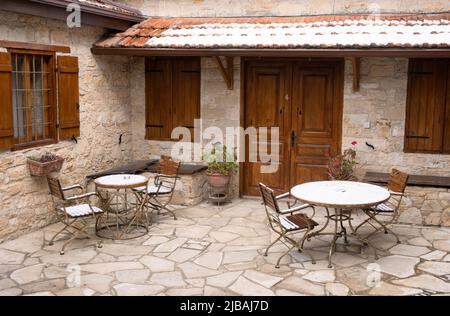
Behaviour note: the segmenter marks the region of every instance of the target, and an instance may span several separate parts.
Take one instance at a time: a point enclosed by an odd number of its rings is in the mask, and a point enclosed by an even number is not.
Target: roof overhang
[[[119,31],[124,31],[130,28],[131,26],[144,20],[145,16],[141,14],[128,14],[125,12],[117,12],[74,1],[64,0],[1,0],[0,9],[1,10],[33,15],[65,21],[69,13],[66,10],[68,4],[73,3],[80,5],[81,13],[81,23],[83,24],[103,27],[109,29]],[[135,12],[141,12],[132,10]]]
[[[363,49],[199,49],[201,48],[193,49],[157,48],[108,48],[94,47],[90,49],[94,55],[115,55],[138,56],[233,56],[256,57],[419,57],[428,58],[432,57],[439,58],[450,58],[450,49],[427,49],[385,48]]]

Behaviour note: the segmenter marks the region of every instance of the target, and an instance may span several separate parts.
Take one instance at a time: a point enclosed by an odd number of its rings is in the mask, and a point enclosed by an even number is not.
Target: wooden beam
[[[352,58],[353,82],[353,92],[358,92],[360,89],[360,57],[354,57]]]
[[[224,67],[222,60],[219,56],[213,56],[213,60],[215,61],[224,80],[229,90],[233,90],[233,84],[234,80],[233,71],[234,73],[233,66],[233,57],[231,56],[225,56],[226,64]]]
[[[204,57],[211,56],[235,56],[258,57],[357,57],[406,57],[417,58],[421,57],[450,58],[450,49],[434,49],[394,48],[350,49],[244,49],[198,49],[194,48],[190,49],[170,48],[132,48],[96,47],[94,46],[91,50],[93,54],[102,55],[117,55],[140,56],[200,56]]]
[[[70,47],[57,45],[49,45],[32,43],[22,42],[9,41],[5,40],[0,40],[0,47],[12,49],[27,49],[31,50],[48,51],[66,53],[70,53],[71,51]]]

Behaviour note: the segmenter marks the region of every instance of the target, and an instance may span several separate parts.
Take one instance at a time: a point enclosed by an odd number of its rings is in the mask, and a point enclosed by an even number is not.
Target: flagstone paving
[[[7,242],[0,244],[0,295],[187,295],[431,295],[450,295],[450,228],[393,225],[392,229],[398,233],[402,242],[398,245],[392,235],[377,234],[370,240],[379,250],[379,259],[375,260],[373,249],[367,248],[362,252],[359,246],[345,246],[340,242],[332,259],[333,268],[329,269],[327,259],[330,236],[315,238],[305,244],[306,252],[292,251],[282,259],[280,269],[274,267],[279,256],[286,251],[286,247],[280,243],[271,248],[268,256],[263,255],[265,248],[276,236],[269,230],[264,209],[259,200],[247,199],[238,199],[224,206],[215,206],[204,203],[194,207],[177,210],[178,221],[166,215],[156,217],[147,235],[136,239],[121,241],[104,240],[103,248],[97,249],[93,241],[85,239],[76,240],[69,245],[64,256],[58,255],[64,236],[52,246],[48,246],[48,241],[60,226],[56,224]],[[319,209],[314,219],[320,223],[325,223],[324,213]],[[364,214],[357,212],[354,216],[356,224],[364,219]],[[312,263],[309,253],[315,257],[316,264]]]

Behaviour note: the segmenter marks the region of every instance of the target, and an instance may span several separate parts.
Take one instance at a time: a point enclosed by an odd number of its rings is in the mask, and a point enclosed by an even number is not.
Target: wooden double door
[[[324,180],[328,178],[327,173],[328,157],[340,153],[341,143],[343,91],[344,73],[344,61],[340,59],[332,60],[328,59],[296,60],[259,59],[244,61],[245,83],[244,128],[254,126],[258,131],[260,127],[279,127],[279,139],[271,139],[270,134],[266,143],[260,141],[258,145],[270,147],[270,141],[279,142],[279,162],[276,172],[268,173],[261,173],[261,165],[270,163],[262,163],[259,155],[258,162],[245,162],[243,166],[243,174],[241,191],[242,195],[259,195],[258,183],[262,182],[279,192],[286,192],[294,185],[310,181]],[[251,140],[247,137],[246,146],[247,161],[249,154],[254,148]]]

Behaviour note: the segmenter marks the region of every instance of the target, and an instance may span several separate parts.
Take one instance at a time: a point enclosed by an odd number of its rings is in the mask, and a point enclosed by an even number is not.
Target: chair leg
[[[269,249],[282,238],[282,235],[281,235],[267,247],[265,251],[264,256],[267,256],[268,254]]]
[[[296,247],[295,243],[293,246],[292,244],[291,248],[290,246],[288,250],[279,257],[275,266],[276,268],[280,268],[280,263],[283,257],[285,257],[292,249]]]
[[[67,229],[67,226],[65,226],[55,234],[51,239],[48,244],[50,245],[48,246],[52,246],[54,243],[55,238],[60,234]]]

